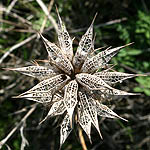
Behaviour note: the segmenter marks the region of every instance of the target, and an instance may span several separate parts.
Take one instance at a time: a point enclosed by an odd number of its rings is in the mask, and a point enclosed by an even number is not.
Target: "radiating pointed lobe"
[[[59,101],[54,103],[51,108],[48,114],[48,116],[54,117],[52,116],[62,115],[66,110],[63,100],[61,100]]]
[[[73,50],[72,43],[73,41],[70,36],[67,30],[66,29],[65,25],[62,21],[58,11],[57,9],[58,19],[58,38],[59,44],[61,48],[62,49],[69,60],[72,61],[73,57]]]
[[[27,66],[29,67],[14,68],[7,69],[10,70],[16,71],[29,76],[36,78],[40,80],[47,79],[56,75],[56,72],[55,72],[51,69],[47,67],[41,66]]]
[[[68,81],[70,80],[70,77],[66,75],[62,74],[55,76],[49,79],[47,79],[43,81],[42,81],[25,93],[34,92],[42,92],[51,91],[53,95],[57,90],[58,90],[62,88],[67,82]]]
[[[54,64],[60,69],[66,73],[70,75],[71,75],[71,74],[73,71],[73,67],[71,63],[63,51],[64,50],[62,50],[53,43],[50,42],[40,34],[41,37],[44,43],[46,48],[49,55],[50,61]]]
[[[81,100],[82,98],[81,103],[82,108],[89,117],[91,120],[91,121],[96,128],[99,133],[100,137],[102,138],[102,137],[99,127],[98,122],[96,109],[93,104],[93,99],[86,94],[88,93],[83,92],[79,92],[79,97]]]
[[[88,113],[86,113],[85,109],[84,111],[84,106],[82,105],[80,101],[79,100],[78,107],[78,121],[80,125],[87,135],[91,143],[92,143],[91,140],[91,125],[92,121]],[[82,102],[82,97],[80,97],[80,98]]]
[[[76,70],[79,70],[80,69],[82,64],[83,64],[89,53],[91,53],[93,46],[94,42],[93,44],[93,38],[92,40],[93,36],[93,24],[96,16],[95,16],[90,26],[86,32],[82,37],[79,43],[79,45],[76,52],[74,57],[73,60],[73,65],[74,65]]]
[[[89,74],[85,73],[79,73],[81,74],[77,74],[76,77],[77,81],[83,86],[89,90],[91,91],[92,90],[97,90],[100,96],[106,95],[110,96],[108,95],[138,95],[134,93],[130,93],[123,91],[113,88],[107,84],[100,78],[94,75]]]
[[[65,116],[61,125],[60,134],[60,149],[62,145],[65,141],[69,135],[72,130],[71,126],[70,125],[70,119],[68,114],[65,115],[67,116]]]
[[[104,72],[98,72],[94,74],[96,76],[100,78],[106,82],[106,83],[110,85],[113,84],[120,82],[121,84],[122,81],[127,79],[130,78],[138,76],[138,74],[132,74],[117,72],[106,72],[102,71]]]
[[[41,121],[40,122],[39,124],[42,124],[46,119],[47,121],[48,117],[53,117],[58,115],[62,115],[66,110],[65,106],[64,105],[63,98],[60,94],[56,93],[53,97],[52,101],[45,104],[49,105],[53,105],[50,107],[50,109],[48,113],[45,118]]]
[[[123,118],[118,115],[105,105],[101,104],[99,101],[95,101],[95,105],[96,109],[98,115],[102,117],[113,118],[117,118],[121,119],[125,121],[127,121],[127,120]]]
[[[88,97],[87,101],[88,99],[88,104],[89,110],[88,108],[89,112],[90,116],[91,116],[93,125],[94,125],[98,132],[101,138],[103,139],[100,131],[99,126],[97,115],[97,111],[94,105],[94,101],[95,101],[92,97],[88,96],[87,99]]]
[[[112,88],[107,84],[100,78],[94,75],[89,74],[85,73],[79,73],[81,74],[77,74],[76,77],[77,81],[82,85],[88,89],[91,90],[99,90],[103,88],[103,87],[110,88]]]
[[[51,91],[39,92],[34,91],[30,92],[26,91],[28,92],[23,93],[18,96],[14,97],[15,98],[25,98],[29,100],[35,101],[39,103],[46,103],[51,102],[52,98],[52,94]]]
[[[77,99],[78,85],[76,81],[77,80],[73,80],[69,82],[67,86],[66,84],[64,96],[64,103],[66,107],[68,113],[70,117],[70,118],[71,128],[72,126],[72,118],[74,110],[74,108],[75,108],[78,101]]]
[[[66,75],[61,74],[56,76],[55,76],[49,79],[43,80],[45,81],[42,81],[32,88],[26,92],[21,94],[16,98],[27,98],[31,100],[36,99],[36,100],[34,100],[42,103],[51,101],[52,95],[57,91],[63,87],[66,83],[66,82],[70,80],[70,77]],[[46,100],[42,100],[42,97],[46,97]],[[38,101],[37,98],[39,99]],[[48,97],[49,95],[49,99]],[[40,100],[41,97],[41,101]]]
[[[58,115],[62,115],[66,110],[63,99],[63,97],[59,94],[58,93],[54,95],[52,101],[52,105],[47,115],[48,118],[48,116],[53,117]]]
[[[94,56],[91,58],[86,60],[83,65],[81,69],[82,73],[83,72],[93,73],[100,68],[102,68],[110,61],[112,57],[116,55],[119,51],[121,49],[127,46],[132,44],[133,43],[129,43],[129,44],[122,46],[111,49],[109,49],[109,48],[99,53],[95,56]]]
[[[40,124],[44,122],[44,121],[48,119],[48,117],[52,117],[60,115],[62,115],[66,110],[63,100],[59,100],[61,101],[58,101],[54,103],[53,104],[49,111],[47,115],[40,123]]]
[[[139,95],[139,93],[131,93],[124,91],[113,88],[109,89],[107,88],[104,88],[100,89],[101,93],[103,93],[109,96],[126,96],[135,95]]]

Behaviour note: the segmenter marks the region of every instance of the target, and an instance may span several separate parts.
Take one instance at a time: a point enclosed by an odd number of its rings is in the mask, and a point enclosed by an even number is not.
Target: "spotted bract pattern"
[[[52,43],[46,39],[43,35],[39,34],[44,44],[48,54],[48,59],[49,65],[45,66],[36,65],[18,68],[8,68],[11,70],[19,72],[34,78],[38,78],[40,82],[32,88],[24,93],[15,98],[25,98],[42,104],[45,106],[49,106],[49,111],[47,115],[43,121],[44,121],[50,117],[58,116],[62,115],[63,119],[60,127],[60,148],[73,129],[74,125],[80,126],[84,130],[90,141],[91,141],[91,126],[93,125],[97,130],[102,139],[102,135],[100,131],[98,120],[98,116],[102,117],[113,118],[117,118],[128,121],[118,115],[105,105],[102,102],[117,96],[137,95],[135,94],[122,91],[111,86],[117,83],[120,83],[126,79],[134,77],[140,74],[133,74],[117,72],[107,66],[108,63],[111,59],[114,56],[123,48],[131,44],[129,44],[114,48],[109,48],[94,55],[94,47],[93,28],[94,18],[86,33],[82,37],[79,43],[79,45],[75,54],[73,52],[73,47],[72,45],[73,41],[68,32],[65,25],[62,21],[58,12],[58,39],[59,45]]]

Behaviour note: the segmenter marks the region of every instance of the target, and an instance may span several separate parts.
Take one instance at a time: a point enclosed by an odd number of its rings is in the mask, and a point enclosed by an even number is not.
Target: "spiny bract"
[[[109,108],[101,102],[117,96],[132,95],[137,95],[116,89],[110,86],[127,79],[137,76],[139,74],[130,74],[117,72],[113,71],[111,67],[108,67],[107,63],[111,60],[111,58],[117,54],[121,48],[123,48],[131,44],[114,48],[108,48],[102,52],[96,53],[97,50],[94,50],[93,28],[94,18],[86,33],[82,37],[76,52],[74,56],[72,45],[73,41],[69,35],[64,24],[61,19],[58,12],[58,36],[59,46],[49,41],[40,34],[40,36],[45,46],[48,53],[49,61],[48,59],[49,65],[45,66],[41,66],[37,65],[19,68],[9,69],[12,70],[17,71],[29,76],[39,79],[40,81],[38,84],[26,92],[16,97],[19,98],[24,98],[35,101],[39,103],[46,104],[50,104],[50,109],[44,121],[50,116],[56,116],[64,114],[64,118],[61,125],[60,134],[60,148],[72,130],[74,123],[81,126],[87,135],[91,142],[91,138],[90,134],[91,130],[91,125],[93,124],[99,133],[102,139],[102,136],[99,127],[98,120],[97,116],[112,118],[119,118],[126,121],[127,120],[119,116]],[[101,68],[101,72],[97,72],[100,70]]]

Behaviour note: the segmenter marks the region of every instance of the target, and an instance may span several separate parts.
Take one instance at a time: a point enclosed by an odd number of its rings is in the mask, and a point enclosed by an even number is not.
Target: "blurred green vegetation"
[[[90,24],[96,12],[99,12],[94,24],[96,36],[95,43],[95,48],[103,46],[110,46],[114,47],[123,45],[131,42],[135,43],[126,48],[122,49],[118,55],[112,59],[111,63],[116,65],[115,69],[119,71],[131,73],[147,73],[150,75],[150,1],[146,0],[112,0],[76,0],[72,1],[68,0],[59,0],[55,1],[50,14],[57,20],[55,5],[56,4],[63,19],[70,33],[71,37],[76,37],[74,41],[74,47],[76,48],[80,39]],[[103,149],[136,150],[146,150],[150,149],[150,140],[144,141],[144,139],[150,137],[150,123],[148,119],[140,119],[149,115],[150,101],[150,76],[146,77],[137,77],[123,83],[124,86],[119,88],[125,89],[143,94],[139,97],[129,97],[128,100],[118,101],[115,102],[116,106],[115,111],[129,119],[129,123],[122,122],[108,119],[104,120],[100,127],[104,138],[103,142],[98,136],[98,133],[92,131],[92,144],[89,143],[86,136],[87,146],[93,150]],[[18,0],[11,11],[28,20],[31,24],[24,23],[20,20],[5,12],[1,13],[0,40],[0,58],[14,45],[24,40],[33,34],[33,28],[39,31],[42,25],[45,15],[39,6],[36,1]],[[31,104],[32,103],[24,100],[14,100],[10,97],[21,93],[38,82],[22,75],[10,72],[7,72],[1,69],[0,72],[0,140],[6,136],[14,126],[15,122],[19,122],[26,113],[22,113],[17,116],[11,114]],[[41,105],[36,112],[30,117],[25,130],[25,135],[29,142],[30,146],[25,148],[28,149],[37,150],[58,149],[59,141],[59,128],[56,128],[53,123],[54,119],[48,121],[39,127],[38,124],[43,115],[46,111]],[[21,66],[34,59],[46,59],[47,57],[46,52],[41,42],[35,39],[27,44],[13,51],[12,56],[7,57],[0,66],[2,68]],[[61,149],[70,150],[82,149],[78,137],[77,133],[73,131]],[[21,138],[18,131],[7,143],[12,149],[20,150]],[[52,42],[57,40],[57,36],[52,26],[51,22],[47,21],[44,29],[51,29],[44,33]],[[2,0],[1,6],[7,8],[13,0]],[[47,7],[49,4],[49,0],[43,0]],[[116,19],[120,19],[125,18],[118,23],[115,23]],[[114,22],[110,25],[104,24],[110,21]],[[115,140],[111,138],[116,136]],[[97,148],[93,149],[96,144]],[[5,23],[1,21],[5,19]],[[12,84],[16,81],[16,85]],[[114,135],[118,132],[118,136]],[[9,87],[11,84],[13,88]],[[7,149],[5,146],[3,149]]]

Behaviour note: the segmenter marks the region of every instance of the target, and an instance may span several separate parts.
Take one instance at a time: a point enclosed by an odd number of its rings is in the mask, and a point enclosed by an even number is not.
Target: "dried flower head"
[[[17,96],[17,98],[25,98],[39,103],[46,104],[50,104],[50,109],[46,117],[43,121],[47,119],[48,117],[53,116],[63,115],[64,117],[61,124],[60,135],[60,148],[72,130],[74,125],[75,124],[81,126],[87,135],[90,141],[91,126],[93,124],[97,130],[102,139],[102,136],[100,131],[97,117],[117,118],[128,121],[118,115],[105,105],[102,102],[117,96],[136,95],[136,94],[123,91],[113,88],[112,85],[121,82],[126,79],[134,77],[140,74],[132,74],[116,72],[112,68],[107,65],[110,60],[114,56],[123,48],[131,44],[131,43],[126,45],[114,48],[110,47],[103,51],[97,53],[97,50],[94,50],[93,27],[94,19],[85,34],[82,36],[75,54],[73,52],[73,47],[72,45],[73,41],[69,35],[64,24],[61,19],[58,12],[58,37],[59,45],[52,43],[40,34],[40,36],[45,46],[48,53],[48,58],[49,66],[41,66],[37,65],[19,68],[9,69],[12,70],[17,71],[29,76],[36,78],[40,80],[40,82],[32,88],[21,95]]]

